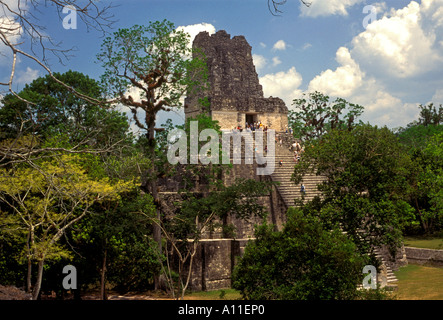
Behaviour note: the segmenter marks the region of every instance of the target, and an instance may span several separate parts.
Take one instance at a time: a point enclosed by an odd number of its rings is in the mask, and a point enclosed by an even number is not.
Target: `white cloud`
[[[32,82],[33,80],[37,79],[39,75],[39,71],[38,70],[28,67],[27,66],[26,71],[18,71],[17,74],[16,80],[17,84],[28,84]]]
[[[259,78],[260,84],[262,85],[265,96],[269,96],[278,97],[284,100],[284,101],[288,107],[292,104],[292,100],[300,96],[302,91],[299,88],[302,83],[302,76],[296,71],[295,67],[291,67],[288,71],[284,72],[280,72],[272,74],[267,74]]]
[[[179,30],[183,31],[189,34],[191,38],[190,40],[190,44],[192,47],[192,43],[195,37],[198,33],[206,31],[207,32],[211,35],[215,33],[216,32],[216,28],[211,24],[205,23],[201,23],[192,25],[182,26],[177,27],[176,29]]]
[[[390,17],[386,16],[369,24],[366,30],[354,38],[352,42],[353,47],[352,52],[353,57],[361,62],[361,66],[375,74],[397,78],[406,78],[416,76],[430,71],[434,69],[438,66],[443,66],[443,59],[441,47],[436,49],[435,45],[437,27],[443,26],[443,18],[434,14],[433,18],[424,13],[427,7],[421,8],[417,2],[412,1],[407,7],[397,10],[391,10]],[[425,21],[431,19],[425,28],[424,27]],[[443,38],[443,30],[441,30],[441,35]],[[437,1],[443,4],[443,1],[439,0]]]
[[[7,40],[11,42],[12,44],[16,44],[21,36],[23,30],[19,22],[17,22],[17,15],[13,12],[27,12],[28,8],[28,4],[22,2],[19,7],[17,0],[2,0],[0,3],[0,30],[2,34],[6,36]]]
[[[378,18],[379,17],[384,16],[387,11],[388,8],[386,3],[384,2],[380,2],[376,3],[371,3],[370,5],[375,8],[375,12]]]
[[[274,51],[281,50],[286,50],[286,44],[284,40],[279,40],[274,44],[273,49]]]
[[[397,10],[388,8],[383,2],[374,4],[377,8],[377,20],[372,21],[363,32],[354,37],[349,48],[341,47],[336,51],[336,59],[338,66],[334,69],[328,69],[322,72],[311,80],[308,87],[309,91],[318,90],[332,97],[342,97],[350,102],[359,104],[366,107],[361,119],[377,125],[386,125],[392,128],[405,125],[418,117],[418,104],[425,103],[431,98],[430,102],[443,103],[443,89],[433,89],[443,87],[443,79],[440,72],[443,68],[443,0],[423,0],[420,5],[413,0],[405,7]]]
[[[354,91],[362,85],[364,74],[360,69],[358,65],[351,57],[349,50],[344,47],[340,47],[336,53],[336,61],[341,65],[334,71],[328,69],[317,76],[310,82],[308,87],[309,91],[314,91],[316,90],[329,95],[346,98],[350,96]]]
[[[13,45],[19,42],[22,32],[22,28],[20,24],[13,19],[15,18],[8,16],[2,16],[0,19],[0,32],[6,39],[8,41]],[[12,51],[3,41],[0,41],[0,65],[12,65],[12,55],[13,57]],[[3,8],[0,7],[0,13],[3,13]]]
[[[266,48],[267,46],[265,43],[261,42],[259,43],[262,48]]]
[[[346,99],[350,102],[365,106],[364,112],[361,118],[365,122],[369,121],[371,124],[375,124],[381,126],[385,125],[392,128],[403,126],[417,118],[418,112],[417,103],[405,103],[399,98],[386,91],[386,90],[375,78],[370,78],[364,80],[364,85],[351,96]]]
[[[17,40],[20,38],[22,31],[21,25],[17,22],[11,17],[6,16],[2,16],[1,18],[0,16],[0,32],[4,35],[5,35],[7,40],[11,42],[12,44],[16,44]]]
[[[313,17],[335,15],[344,15],[344,16],[348,15],[347,9],[352,6],[363,1],[364,0],[316,0],[310,1],[311,5],[308,7],[302,4],[300,4],[301,11],[301,15],[304,16]]]
[[[257,71],[263,69],[267,63],[267,59],[263,56],[261,55],[253,54],[252,56],[254,65],[255,65]]]
[[[272,62],[273,66],[276,66],[282,63],[282,62],[277,55],[276,57],[274,57],[272,58]]]
[[[306,50],[312,47],[312,44],[310,43],[306,43],[302,46],[302,50]]]
[[[368,121],[372,124],[383,126],[386,125],[391,128],[403,126],[410,122],[417,117],[417,103],[404,103],[400,98],[389,93],[384,85],[374,77],[370,77],[360,70],[359,65],[352,58],[348,48],[342,47],[337,50],[336,57],[336,61],[341,65],[334,70],[328,69],[317,76],[309,83],[308,90],[312,92],[316,90],[328,95],[333,99],[337,97],[345,98],[348,102],[358,104],[364,107],[364,112],[361,118],[364,122]]]
[[[437,89],[431,100],[431,102],[434,102],[434,104],[443,104],[443,89]]]

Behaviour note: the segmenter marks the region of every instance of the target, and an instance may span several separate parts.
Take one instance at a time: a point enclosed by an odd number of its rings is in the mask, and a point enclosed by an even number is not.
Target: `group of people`
[[[247,122],[245,123],[245,127],[247,131],[251,131],[260,130],[267,131],[268,129],[267,125],[266,127],[260,120],[258,122],[254,122],[250,124]]]
[[[304,151],[304,150],[298,142],[296,142],[291,146],[290,150],[294,152],[294,161],[297,163],[300,159],[301,156]]]
[[[268,127],[264,125],[261,121],[260,121],[249,124],[247,121],[245,124],[245,128],[239,125],[237,127],[233,127],[232,132],[241,132],[244,130],[247,132],[252,132],[257,130],[261,130],[266,132],[268,129]]]

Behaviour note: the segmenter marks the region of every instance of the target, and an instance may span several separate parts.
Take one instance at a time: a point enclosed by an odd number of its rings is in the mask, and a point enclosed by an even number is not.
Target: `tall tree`
[[[79,156],[71,155],[62,155],[59,160],[55,158],[51,160],[42,162],[38,168],[21,165],[6,169],[0,169],[0,200],[10,208],[9,213],[3,214],[2,219],[6,219],[8,224],[13,224],[19,229],[25,230],[27,239],[26,250],[26,256],[28,260],[28,285],[30,281],[31,273],[30,269],[32,260],[38,262],[38,270],[37,277],[32,294],[33,299],[37,299],[40,291],[43,271],[45,261],[55,255],[62,255],[66,252],[58,246],[58,242],[68,228],[88,214],[92,205],[97,202],[107,199],[114,199],[118,197],[120,192],[126,191],[133,186],[133,182],[122,182],[110,183],[108,179],[92,180],[82,167]]]
[[[0,109],[0,155],[1,165],[21,161],[28,162],[43,155],[47,156],[52,152],[79,152],[104,153],[130,142],[131,138],[128,132],[129,125],[125,115],[110,108],[106,109],[80,98],[73,94],[71,90],[61,85],[49,76],[38,78],[28,85],[16,95],[8,94],[0,102],[4,105]],[[98,82],[81,73],[74,71],[68,71],[62,74],[54,73],[55,77],[72,88],[89,96],[99,99],[103,98],[102,88]],[[33,100],[33,104],[26,103],[21,98]],[[29,140],[29,144],[22,144],[24,140]]]
[[[186,93],[200,87],[201,83],[195,79],[207,79],[205,62],[196,56],[192,57],[192,50],[189,44],[189,35],[182,31],[177,30],[171,22],[165,20],[161,22],[151,22],[146,26],[136,25],[130,28],[121,29],[114,33],[112,37],[106,38],[97,57],[103,64],[105,71],[102,77],[102,81],[108,92],[112,97],[116,97],[121,103],[132,111],[133,118],[137,126],[146,132],[147,142],[147,155],[151,160],[153,167],[149,178],[148,191],[152,194],[155,204],[158,204],[157,177],[157,169],[155,163],[155,150],[156,146],[155,137],[156,116],[159,111],[170,111],[181,106],[181,97]],[[154,237],[161,250],[161,230],[155,226]],[[141,96],[140,101],[130,93],[131,88],[137,90]],[[156,217],[160,219],[159,209]]]
[[[309,172],[327,177],[325,181],[318,187],[322,194],[322,200],[317,200],[322,208],[322,219],[330,221],[332,226],[337,222],[348,234],[359,247],[362,253],[371,251],[375,246],[388,243],[393,250],[401,243],[401,231],[407,221],[413,217],[413,210],[407,202],[407,190],[408,170],[411,166],[410,159],[399,143],[397,138],[387,127],[379,128],[368,125],[361,125],[351,131],[343,130],[333,130],[311,145],[305,148],[305,153],[295,167],[294,178],[296,184],[300,182],[303,175]]]
[[[415,208],[415,218],[408,227],[406,232],[414,234],[419,233],[430,234],[443,228],[441,201],[442,197],[440,193],[441,187],[442,148],[441,139],[443,132],[443,125],[441,122],[443,109],[441,105],[438,109],[434,102],[427,105],[419,105],[420,112],[418,120],[413,121],[404,128],[399,128],[396,133],[401,143],[410,157],[412,162],[408,181],[409,191],[409,204]]]
[[[78,278],[82,280],[81,284],[83,289],[100,282],[100,295],[103,300],[107,300],[107,288],[113,285],[115,290],[126,291],[149,289],[153,281],[154,275],[159,273],[159,262],[156,244],[152,238],[151,220],[145,217],[152,217],[155,212],[151,196],[147,194],[141,195],[135,187],[131,192],[122,193],[120,199],[98,203],[91,207],[90,214],[73,226],[68,235],[69,241],[76,253],[72,263],[76,265],[79,273]]]
[[[419,123],[425,126],[431,125],[438,125],[443,122],[443,106],[441,103],[438,108],[437,110],[437,106],[432,103],[427,104],[429,105],[419,105],[420,110],[420,114]]]
[[[331,228],[313,215],[300,208],[290,208],[288,212],[288,219],[282,231],[275,231],[272,225],[264,225],[259,227],[256,232],[256,239],[248,243],[243,256],[234,270],[233,279],[233,287],[239,290],[245,299],[260,300],[336,300],[355,299],[358,295],[357,285],[362,281],[361,271],[368,258],[359,253],[355,244],[347,238],[337,227]]]
[[[357,119],[363,112],[363,107],[359,105],[348,102],[342,98],[338,98],[330,102],[330,97],[316,91],[305,94],[303,98],[293,100],[293,105],[295,106],[295,110],[289,112],[289,123],[293,130],[295,136],[307,141],[318,138],[329,131],[335,129],[343,129],[352,130],[355,126]]]
[[[415,209],[416,218],[413,222],[421,227],[420,233],[429,234],[443,229],[443,197],[442,193],[443,187],[443,170],[443,134],[441,126],[435,126],[431,125],[425,126],[420,125],[409,129],[405,132],[409,135],[411,131],[422,133],[422,131],[428,133],[437,132],[428,130],[431,127],[437,128],[440,127],[440,132],[426,137],[426,140],[420,135],[421,146],[415,146],[408,148],[410,156],[413,161],[409,177],[409,202]],[[418,229],[412,224],[408,230],[415,233]],[[420,131],[415,130],[420,128]]]

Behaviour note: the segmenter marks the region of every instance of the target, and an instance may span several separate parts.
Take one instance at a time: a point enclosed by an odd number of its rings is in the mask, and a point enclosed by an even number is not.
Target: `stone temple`
[[[291,178],[294,168],[294,156],[290,148],[294,140],[293,134],[288,133],[288,110],[284,102],[279,98],[273,97],[265,98],[252,60],[251,47],[243,36],[235,36],[231,39],[230,35],[222,30],[212,35],[202,32],[197,35],[192,47],[201,49],[207,58],[209,90],[204,92],[200,91],[198,95],[189,95],[185,100],[185,117],[192,118],[201,113],[209,113],[213,120],[218,120],[222,130],[226,130],[260,121],[265,126],[275,131],[279,142],[275,149],[275,171],[269,175],[256,175],[257,163],[247,164],[233,164],[232,169],[222,173],[221,178],[225,185],[232,185],[239,178],[278,182],[267,195],[260,197],[259,200],[269,213],[266,219],[268,223],[273,225],[277,230],[281,230],[285,222],[287,209],[295,205],[294,199],[310,200],[321,194],[317,187],[325,178],[311,174],[305,175],[302,180],[306,189],[303,196],[300,191],[300,185],[295,185]],[[191,273],[189,288],[193,290],[210,290],[231,287],[231,275],[238,260],[243,254],[247,243],[254,238],[254,226],[263,222],[260,217],[253,217],[246,222],[233,216],[229,216],[219,223],[234,227],[235,234],[225,234],[221,228],[216,228],[203,235],[199,243]],[[159,178],[159,193],[161,209],[166,216],[175,214],[172,203],[181,201],[179,190],[184,188],[198,195],[205,196],[205,181],[197,177],[196,187],[191,190],[181,180],[181,174],[177,174],[172,177]],[[381,262],[387,267],[382,272],[387,278],[399,261],[392,261],[387,248],[380,248],[380,255],[387,258]],[[197,101],[204,97],[208,97],[210,103],[209,110],[205,110]],[[281,161],[283,165],[277,165]]]
[[[240,126],[244,128],[246,123],[260,122],[269,128],[278,131],[285,131],[288,127],[288,109],[282,99],[274,97],[265,98],[258,77],[252,58],[251,47],[243,36],[235,36],[231,39],[230,35],[223,29],[212,35],[206,32],[199,33],[194,39],[193,47],[198,48],[205,54],[207,61],[210,89],[199,96],[188,96],[185,101],[185,113],[186,119],[207,111],[213,120],[218,120],[222,130]],[[204,110],[197,104],[198,98],[204,96],[208,97],[210,104],[210,110]]]

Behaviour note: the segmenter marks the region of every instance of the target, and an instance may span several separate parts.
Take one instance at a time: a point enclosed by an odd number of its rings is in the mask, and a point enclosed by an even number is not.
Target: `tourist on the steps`
[[[280,159],[279,164],[280,168],[283,164],[283,163]]]
[[[304,184],[301,184],[301,187],[300,192],[304,194],[306,193]]]

